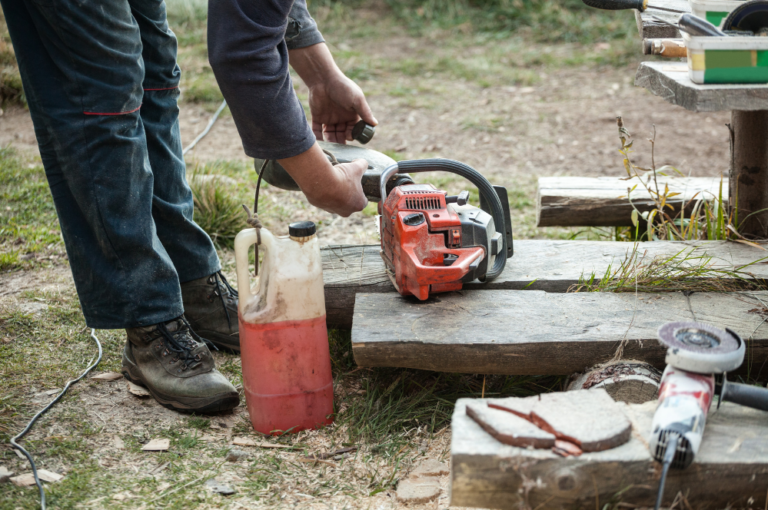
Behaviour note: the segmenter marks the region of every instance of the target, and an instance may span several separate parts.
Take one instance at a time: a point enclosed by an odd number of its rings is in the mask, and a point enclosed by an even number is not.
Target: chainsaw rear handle
[[[494,188],[484,176],[470,166],[456,161],[445,159],[425,159],[419,160],[402,161],[388,167],[382,172],[379,182],[379,190],[382,204],[388,195],[387,184],[392,176],[398,173],[420,173],[434,171],[450,172],[463,177],[476,186],[480,194],[481,202],[488,205],[496,230],[502,234],[502,248],[495,257],[494,266],[488,270],[485,281],[491,281],[501,274],[505,266],[507,257],[511,257],[511,251],[508,251],[508,239],[511,243],[511,231],[505,221],[505,210],[497,193]]]
[[[622,10],[635,9],[642,12],[646,10],[648,2],[648,0],[583,0],[584,4],[594,8],[606,10]]]

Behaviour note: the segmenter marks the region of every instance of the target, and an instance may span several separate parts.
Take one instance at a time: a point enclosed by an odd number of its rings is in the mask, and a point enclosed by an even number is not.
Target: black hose
[[[496,255],[493,267],[488,270],[484,281],[491,281],[500,275],[505,267],[507,250],[506,241],[505,214],[500,199],[490,182],[481,174],[470,166],[456,161],[445,159],[423,159],[397,162],[397,166],[401,173],[418,173],[434,171],[439,171],[453,173],[463,177],[476,186],[481,196],[490,207],[496,231],[501,233],[502,245],[501,249]]]
[[[26,435],[31,429],[38,419],[55,405],[64,395],[71,386],[81,380],[99,364],[102,359],[103,352],[101,344],[95,333],[95,329],[91,329],[91,336],[97,345],[98,351],[98,355],[96,361],[85,370],[78,378],[68,381],[58,396],[53,399],[48,405],[36,414],[22,431],[10,440],[10,444],[24,455],[28,460],[31,467],[35,482],[38,488],[40,496],[40,505],[42,510],[46,510],[46,503],[45,494],[42,483],[39,478],[36,465],[30,453],[24,448],[16,442]]]

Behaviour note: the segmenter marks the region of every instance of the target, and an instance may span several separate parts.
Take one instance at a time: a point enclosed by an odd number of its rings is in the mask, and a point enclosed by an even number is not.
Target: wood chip
[[[336,467],[336,465],[334,462],[326,460],[309,458],[304,457],[300,457],[295,460],[306,463],[320,463],[325,464],[329,466]]]
[[[106,372],[91,377],[91,379],[101,381],[113,381],[121,378],[124,376],[120,373],[114,372]]]
[[[153,439],[146,444],[142,449],[144,451],[168,451],[170,444],[170,439]]]
[[[64,476],[54,472],[43,469],[38,469],[38,477],[42,480],[46,482],[53,483],[62,480]]]
[[[11,483],[16,486],[21,487],[26,487],[30,486],[35,485],[35,481],[33,473],[27,473],[10,478]]]
[[[35,485],[34,473],[29,472],[15,477],[11,477],[10,480],[13,484],[19,487],[26,487]],[[57,482],[64,478],[63,475],[43,469],[39,469],[37,472],[40,480],[46,482],[52,483]]]
[[[258,442],[252,438],[244,437],[235,437],[231,444],[239,446],[251,446],[265,448],[292,448],[292,445],[286,445],[274,443],[266,442]]]
[[[578,446],[573,443],[566,441],[560,440],[556,440],[555,444],[552,448],[553,452],[563,457],[578,456],[582,455],[582,450]]]
[[[126,381],[127,383],[128,391],[135,396],[142,398],[150,396],[150,394],[146,388],[140,386],[135,384],[130,381]]]
[[[14,472],[10,471],[4,466],[0,466],[0,483],[4,483],[8,481],[14,474]]]
[[[466,406],[466,413],[488,433],[503,444],[520,447],[551,448],[555,445],[555,436],[541,429],[529,421],[512,413],[488,407],[482,402],[474,402]]]

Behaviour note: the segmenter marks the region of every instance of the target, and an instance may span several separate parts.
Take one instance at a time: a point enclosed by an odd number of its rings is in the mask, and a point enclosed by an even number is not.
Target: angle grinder
[[[649,445],[652,456],[663,465],[656,505],[656,510],[660,507],[663,495],[665,479],[669,468],[684,469],[692,463],[701,443],[708,412],[714,395],[719,397],[718,406],[726,400],[757,409],[768,410],[768,389],[727,382],[725,374],[741,366],[745,355],[745,344],[739,335],[730,329],[722,330],[706,324],[691,322],[674,322],[663,325],[658,332],[659,342],[668,347],[665,360],[667,364],[662,376],[658,399],[659,403],[652,422],[652,432]]]

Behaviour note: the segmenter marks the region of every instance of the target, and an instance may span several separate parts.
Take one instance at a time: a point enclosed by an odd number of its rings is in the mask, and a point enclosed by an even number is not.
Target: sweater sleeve
[[[259,159],[282,159],[302,154],[314,144],[315,140],[302,106],[294,91],[289,71],[288,47],[285,40],[292,4],[291,0],[209,0],[208,47],[210,63],[221,90],[228,104],[247,155]]]
[[[315,21],[308,12],[306,0],[295,0],[291,9],[289,16],[289,21],[285,39],[289,50],[291,50],[303,48],[324,42],[324,38],[320,32]]]

